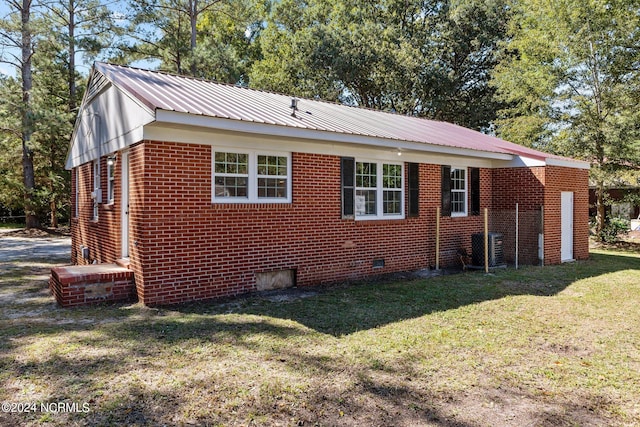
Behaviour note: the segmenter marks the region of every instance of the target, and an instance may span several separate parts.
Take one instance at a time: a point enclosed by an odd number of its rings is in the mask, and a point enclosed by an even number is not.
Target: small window
[[[216,152],[215,157],[214,173],[215,179],[215,187],[214,198],[248,198],[248,181],[249,177],[248,162],[248,154],[238,153]]]
[[[98,221],[99,211],[99,203],[101,203],[101,188],[100,165],[100,159],[93,161],[93,190],[91,194],[93,205],[93,215],[92,217],[94,221]]]
[[[383,213],[386,215],[400,215],[402,212],[402,165],[394,164],[383,164]]]
[[[357,216],[377,215],[377,202],[376,198],[377,194],[377,163],[372,163],[356,162],[356,195],[355,199]]]
[[[107,203],[114,203],[115,199],[115,157],[109,157],[107,160],[107,173],[108,177],[107,184]]]
[[[228,202],[239,203],[250,203],[254,202],[269,203],[290,202],[291,198],[291,159],[290,154],[225,151],[221,150],[213,152],[213,179],[214,183],[213,196],[213,202],[220,203]]]
[[[446,165],[441,166],[441,210],[442,216],[466,216],[468,213],[468,181],[466,168],[457,168]],[[479,210],[480,199],[479,184],[479,169],[477,173],[472,167],[472,177],[476,178],[472,186],[472,201],[473,209]]]
[[[288,181],[287,177],[288,173],[288,160],[286,156],[264,155],[257,155],[257,174],[258,198],[287,198],[287,193]]]
[[[403,218],[403,202],[404,198],[403,187],[403,165],[393,163],[356,161],[355,166],[355,210],[356,218],[365,219],[376,219]]]
[[[79,172],[80,168],[76,167],[74,170],[75,185],[74,186],[74,218],[78,218],[79,216],[79,192],[80,182],[79,180],[80,176]]]
[[[466,169],[451,168],[451,216],[464,216],[467,212],[467,201],[466,178]]]

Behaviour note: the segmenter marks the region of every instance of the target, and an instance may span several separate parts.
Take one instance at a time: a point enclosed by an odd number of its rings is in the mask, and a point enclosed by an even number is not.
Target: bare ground
[[[618,376],[640,389],[640,356],[637,337],[637,318],[625,296],[612,295],[620,317],[611,316],[596,303],[583,305],[597,284],[573,284],[559,289],[556,279],[578,269],[546,270],[549,275],[530,280],[511,276],[499,282],[501,298],[462,304],[419,316],[393,315],[380,326],[334,333],[317,318],[307,319],[294,306],[313,312],[327,302],[342,310],[363,305],[350,286],[247,297],[227,302],[158,309],[132,305],[106,306],[68,311],[57,307],[46,286],[49,268],[68,261],[64,258],[0,264],[0,332],[5,344],[0,344],[0,401],[31,402],[47,399],[89,402],[92,410],[87,414],[30,414],[0,413],[0,425],[165,425],[432,426],[455,427],[498,426],[640,426],[640,407],[631,394],[618,386]],[[603,354],[612,325],[631,334],[609,357]],[[477,274],[446,277],[448,287],[461,280],[473,282]],[[614,361],[620,358],[629,372],[612,372]],[[639,247],[625,242],[615,248],[634,251]],[[429,300],[442,298],[436,293]]]

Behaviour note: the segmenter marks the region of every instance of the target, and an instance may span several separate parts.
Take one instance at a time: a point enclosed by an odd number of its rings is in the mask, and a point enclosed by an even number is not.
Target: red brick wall
[[[93,166],[91,162],[79,166],[78,181],[76,183],[76,170],[72,170],[72,198],[71,202],[72,210],[71,228],[72,238],[72,262],[80,265],[84,264],[112,262],[120,257],[120,214],[119,203],[107,204],[107,157],[102,157],[100,161],[102,197],[103,203],[99,205],[99,213],[97,221],[93,219],[93,202],[91,195],[93,189]],[[116,161],[115,199],[120,201],[121,189],[121,163]],[[89,247],[89,259],[83,259],[81,250],[82,246]],[[78,186],[78,209],[75,213],[76,199],[76,186]]]
[[[232,295],[255,290],[255,272],[295,269],[297,284],[301,286],[355,279],[377,274],[434,266],[436,210],[440,203],[440,166],[420,164],[420,217],[401,220],[359,221],[342,219],[340,209],[340,156],[294,153],[292,157],[293,204],[211,204],[211,148],[207,146],[147,141],[131,150],[131,174],[132,186],[130,208],[132,223],[132,267],[135,271],[139,297],[145,304],[161,304]],[[441,266],[457,264],[456,250],[461,247],[470,248],[470,234],[481,230],[481,217],[442,218]],[[482,169],[482,205],[491,204],[491,171]],[[385,268],[373,268],[374,259],[385,259]]]
[[[544,204],[545,167],[535,167],[529,168],[521,167],[519,168],[498,168],[492,170],[493,187],[492,202],[492,209],[490,213],[490,229],[503,234],[504,240],[505,262],[510,263],[515,263],[516,247],[516,204],[518,204],[518,263],[533,265],[539,263],[539,242],[538,237],[542,230],[542,219],[541,210]]]
[[[589,171],[553,166],[547,166],[545,172],[545,231],[545,264],[557,264],[561,262],[561,226],[560,222],[561,202],[561,192],[566,191],[574,192],[574,220],[573,247],[574,258],[580,260],[589,258],[589,223],[588,182]]]
[[[357,221],[341,218],[340,156],[292,153],[293,202],[289,204],[211,204],[211,146],[191,144],[145,141],[130,148],[130,255],[139,300],[147,304],[166,304],[233,295],[255,290],[255,273],[292,269],[296,271],[296,284],[302,286],[364,278],[373,275],[435,266],[436,209],[440,206],[440,165],[420,164],[420,217],[398,220]],[[100,262],[112,262],[120,256],[120,209],[119,205],[121,165],[118,161],[116,172],[116,204],[111,207],[102,205],[98,222],[91,222],[91,164],[81,166],[80,217],[72,221],[74,254],[81,244],[87,244]],[[545,179],[556,179],[541,168],[481,169],[481,209],[499,210],[519,200],[523,209],[535,209],[543,198],[540,192]],[[440,262],[441,267],[460,265],[456,251],[461,247],[471,253],[471,234],[483,231],[483,220],[481,216],[441,217]],[[102,165],[103,188],[106,196],[106,164]],[[373,268],[373,260],[384,259],[384,268]],[[581,175],[577,188],[584,184],[585,196],[587,187]],[[520,186],[528,186],[529,190],[521,191]],[[84,262],[76,255],[73,261]]]
[[[136,272],[135,283],[139,301],[144,301],[145,293],[145,277],[142,273],[146,261],[144,248],[141,243],[146,236],[150,231],[147,226],[148,222],[146,218],[149,211],[158,212],[162,212],[164,207],[151,206],[145,210],[145,189],[148,188],[153,191],[146,183],[145,168],[145,144],[139,143],[129,148],[129,240],[130,268]],[[179,201],[174,201],[174,203],[179,203]]]

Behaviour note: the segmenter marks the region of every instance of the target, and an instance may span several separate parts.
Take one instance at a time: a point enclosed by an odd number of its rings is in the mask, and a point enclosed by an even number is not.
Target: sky
[[[0,17],[3,21],[6,17],[9,11],[8,5],[6,0],[0,0]],[[15,75],[15,69],[12,67],[4,63],[0,63],[0,73],[7,75]],[[0,48],[1,53],[2,48]]]
[[[77,71],[84,75],[88,75],[92,65],[92,61],[84,61],[81,54],[76,57],[77,61]],[[15,66],[0,62],[0,74],[12,76],[16,76],[19,72]],[[0,19],[5,20],[7,19],[11,11],[7,0],[0,0]],[[110,4],[113,10],[121,9],[123,2],[119,0],[113,0]],[[154,68],[154,62],[143,61],[139,63],[136,63],[137,66],[149,68]],[[4,56],[7,52],[6,47],[3,53],[3,47],[0,47],[0,58]],[[20,52],[16,50],[16,55]]]

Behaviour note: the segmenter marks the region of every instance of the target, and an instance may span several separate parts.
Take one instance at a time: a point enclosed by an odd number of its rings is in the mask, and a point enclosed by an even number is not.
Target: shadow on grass
[[[404,320],[492,300],[519,295],[553,296],[578,280],[628,269],[640,270],[640,258],[632,256],[592,253],[589,260],[548,267],[529,267],[501,270],[488,274],[478,271],[424,279],[369,282],[291,289],[273,293],[254,294],[221,301],[208,301],[143,310],[154,322],[149,322],[147,318],[130,322],[131,326],[139,323],[147,325],[135,331],[142,337],[175,342],[214,332],[221,334],[249,335],[262,333],[282,337],[299,333],[299,329],[270,324],[258,316],[256,322],[226,323],[220,319],[215,320],[210,316],[230,314],[265,316],[294,321],[320,333],[338,337]],[[93,327],[93,318],[100,319],[107,317],[106,323],[123,321],[133,315],[140,315],[140,310],[121,310],[125,305],[103,305],[70,309],[58,309],[53,302],[39,297],[23,308],[24,312],[50,313],[53,320],[36,327],[20,328],[19,335],[57,333],[61,324],[68,331],[89,329]],[[186,324],[176,323],[176,317],[162,317],[167,312],[205,316],[199,321],[191,321]],[[16,297],[23,294],[36,293],[37,289],[23,287],[13,292]],[[17,306],[9,302],[0,294],[0,304],[9,312]],[[125,326],[118,332],[125,336],[130,333]],[[4,284],[0,279],[0,292]],[[62,318],[58,323],[56,317]]]
[[[589,260],[548,267],[525,267],[519,270],[511,269],[499,270],[494,273],[474,272],[409,281],[386,281],[292,290],[253,296],[237,300],[233,312],[294,320],[316,331],[335,336],[341,336],[432,313],[454,309],[464,306],[515,295],[551,296],[557,294],[577,280],[629,269],[640,270],[640,258],[620,255],[593,254]],[[173,307],[182,313],[221,313],[220,305],[215,303],[196,303]]]
[[[283,345],[284,341],[302,338],[306,335],[328,335],[330,339],[432,313],[515,295],[553,296],[578,280],[628,269],[640,270],[640,257],[595,253],[590,260],[553,267],[529,267],[518,270],[503,270],[490,275],[477,272],[421,280],[367,283],[282,292],[277,300],[270,299],[273,295],[255,295],[222,302],[210,302],[154,309],[121,305],[110,305],[69,310],[50,309],[42,319],[16,318],[0,326],[0,369],[4,371],[2,383],[12,378],[51,378],[56,380],[49,393],[52,399],[77,396],[97,400],[89,414],[57,415],[60,426],[66,420],[85,425],[134,425],[235,423],[233,414],[219,412],[227,407],[221,404],[216,409],[192,419],[179,418],[182,405],[190,405],[187,390],[199,390],[211,400],[216,396],[215,381],[200,383],[193,379],[184,381],[178,390],[158,389],[145,381],[129,384],[105,397],[99,394],[110,386],[101,384],[112,373],[122,376],[139,368],[173,373],[174,366],[163,366],[157,359],[194,347],[212,349],[216,358],[233,360],[237,352],[249,352],[248,360],[259,359],[261,366],[286,374],[294,372],[307,378],[317,372],[325,381],[317,388],[306,390],[289,398],[293,402],[304,402],[307,409],[274,409],[289,391],[283,389],[252,397],[240,389],[249,386],[252,373],[247,371],[241,385],[231,384],[235,398],[258,415],[270,416],[269,421],[286,423],[293,418],[310,424],[320,419],[326,425],[362,425],[370,421],[379,425],[403,425],[428,424],[446,427],[470,427],[484,424],[455,421],[441,405],[449,398],[451,405],[465,405],[464,395],[443,396],[442,392],[412,385],[403,368],[380,369],[364,365],[351,368],[341,354],[311,354],[302,346]],[[76,346],[81,349],[99,349],[94,358],[51,354],[40,361],[18,361],[13,356],[28,349],[21,338],[45,339],[52,334],[65,337],[60,346]],[[575,405],[558,398],[549,411],[527,415],[534,425],[554,425],[547,418],[565,417],[568,425],[587,416],[596,417],[585,410],[589,402]],[[330,380],[350,368],[357,381],[342,388]],[[26,419],[9,414],[2,414],[7,425]],[[508,406],[511,393],[504,393],[493,400]],[[519,399],[535,402],[538,397],[524,392]],[[50,303],[34,302],[30,309],[49,307]],[[242,412],[236,415],[246,421],[250,416]],[[188,365],[189,354],[181,358]],[[536,411],[533,402],[529,410]]]

